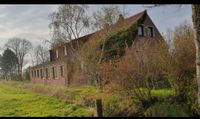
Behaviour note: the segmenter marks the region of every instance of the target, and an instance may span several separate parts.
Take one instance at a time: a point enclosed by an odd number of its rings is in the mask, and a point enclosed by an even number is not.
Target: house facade
[[[88,35],[86,35],[77,39],[72,40],[71,42],[65,43],[62,44],[49,50],[50,56],[50,61],[34,66],[30,69],[30,78],[33,83],[37,83],[47,85],[51,85],[68,86],[70,85],[73,79],[71,78],[72,72],[71,74],[72,67],[70,63],[69,63],[72,58],[73,58],[71,53],[69,47],[75,45],[78,41],[80,47],[89,41],[90,39],[93,35],[98,33],[99,31],[96,32]],[[124,23],[125,24],[131,24],[135,23],[141,18],[145,15],[144,19],[137,27],[137,36],[133,39],[132,39],[134,42],[139,41],[142,43],[147,40],[164,40],[156,27],[148,15],[146,11],[144,11],[137,14],[126,19],[123,19],[120,15],[119,20],[119,21]],[[116,25],[114,23],[114,25],[112,27]]]

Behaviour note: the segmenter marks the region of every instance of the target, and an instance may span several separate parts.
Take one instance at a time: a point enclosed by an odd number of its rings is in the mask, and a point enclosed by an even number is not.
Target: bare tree
[[[83,30],[87,27],[89,27],[89,18],[86,13],[86,11],[88,7],[85,5],[62,5],[58,7],[58,11],[55,12],[51,14],[52,20],[52,21],[50,24],[50,28],[52,31],[52,40],[54,44],[57,44],[61,42],[68,42],[72,40],[72,39],[76,39],[80,37],[80,36],[83,32]],[[77,44],[79,48],[78,41],[77,43]]]
[[[168,58],[166,58],[166,64],[165,68],[167,69],[166,76],[167,76],[169,81],[174,90],[175,88],[175,93],[176,97],[181,97],[182,100],[187,100],[187,89],[189,85],[191,85],[192,84],[187,82],[190,81],[187,79],[192,79],[190,80],[192,83],[195,72],[195,46],[193,41],[194,37],[194,33],[192,27],[192,25],[187,23],[188,22],[184,22],[175,28],[175,29],[173,33],[173,51],[172,49]]]
[[[101,33],[96,35],[97,38],[101,38],[103,39],[101,49],[100,47],[98,57],[94,58],[85,58],[84,52],[80,58],[82,67],[85,67],[83,68],[82,68],[84,73],[89,76],[87,78],[91,79],[91,80],[97,87],[103,91],[104,85],[107,81],[105,79],[102,75],[101,68],[102,63],[105,50],[106,38],[102,38],[102,35],[103,36],[107,36],[107,37],[111,36],[112,29],[111,29],[104,25],[111,25],[117,22],[117,20],[122,20],[124,19],[123,15],[126,16],[127,14],[123,8],[123,6],[117,6],[112,5],[108,6],[105,6],[101,8],[102,9],[98,11],[93,13],[94,22],[93,27],[95,27],[95,29],[101,29],[106,28],[103,30],[105,31]],[[96,53],[95,55],[97,55]]]
[[[31,54],[33,66],[35,63],[37,65],[45,62],[48,61],[49,57],[49,52],[47,48],[43,46],[39,45],[38,45],[33,49],[33,53]]]
[[[88,10],[88,6],[86,5],[62,5],[58,7],[57,11],[51,14],[52,20],[52,21],[49,26],[50,26],[52,36],[51,43],[51,47],[53,47],[58,45],[61,43],[65,42],[69,42],[69,45],[67,46],[68,52],[70,55],[70,57],[67,62],[68,64],[66,65],[72,65],[77,58],[78,60],[80,56],[78,50],[79,52],[80,47],[79,40],[72,40],[74,39],[78,39],[84,32],[84,30],[90,26],[89,22],[89,18],[87,14],[86,13],[87,8]],[[68,69],[69,72],[71,72],[71,69]]]
[[[93,27],[96,29],[101,29],[105,27],[105,25],[111,25],[117,22],[117,21],[119,17],[119,15],[121,15],[125,17],[129,14],[128,13],[124,7],[122,6],[110,5],[108,6],[103,6],[100,10],[93,13],[94,22],[93,26],[94,25]]]
[[[31,42],[25,39],[17,38],[11,38],[13,39],[9,39],[9,40],[5,45],[5,47],[9,48],[14,52],[17,57],[17,64],[18,70],[18,74],[20,77],[21,79],[22,74],[22,70],[24,63],[24,59],[27,53],[31,50],[32,46]]]
[[[199,27],[200,21],[200,5],[193,4],[192,7],[192,15],[193,25],[195,34],[194,43],[195,41],[196,55],[196,76],[198,88],[197,100],[199,105],[200,105],[200,25]],[[150,6],[150,8],[154,7],[158,7],[162,5],[159,4],[155,4],[157,5]]]

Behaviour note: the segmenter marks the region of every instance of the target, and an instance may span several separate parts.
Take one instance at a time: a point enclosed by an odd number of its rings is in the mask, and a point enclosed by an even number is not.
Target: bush
[[[156,89],[170,88],[171,88],[171,86],[169,80],[165,79],[160,79],[158,80],[157,81],[157,85]]]
[[[183,23],[176,27],[173,38],[174,48],[171,52],[170,56],[166,61],[167,76],[169,80],[171,85],[175,90],[176,95],[179,99],[177,100],[184,102],[186,102],[187,98],[186,93],[187,88],[194,77],[196,69],[195,62],[195,50],[194,37],[194,33],[191,25],[186,23]]]
[[[187,87],[185,87],[186,90],[185,91],[187,99],[187,104],[189,105],[190,109],[193,113],[194,115],[199,116],[200,114],[200,108],[198,104],[197,99],[198,89],[196,81],[197,82],[196,80],[193,80],[189,82]]]
[[[187,105],[185,104],[170,103],[168,102],[160,102],[162,103],[157,103],[147,109],[144,114],[145,116],[160,117],[187,117],[191,116],[191,113]]]
[[[139,114],[139,110],[140,106],[136,106],[134,102],[130,99],[123,97],[113,94],[111,95],[108,96],[110,97],[106,97],[103,101],[103,104],[104,116],[114,117],[119,116],[119,117],[126,116],[138,116]]]

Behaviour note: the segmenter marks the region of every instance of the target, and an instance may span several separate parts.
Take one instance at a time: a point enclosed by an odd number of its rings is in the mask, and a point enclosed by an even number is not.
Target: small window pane
[[[43,73],[41,68],[40,71],[40,77],[43,78]]]
[[[67,47],[65,45],[64,50],[64,55],[67,55]]]
[[[138,35],[140,36],[144,36],[144,30],[142,25],[141,24],[138,28]]]
[[[46,68],[46,77],[48,80],[49,76],[49,70],[50,69]]]
[[[32,69],[32,77],[34,77],[34,71]]]
[[[56,50],[56,58],[58,58],[58,50]]]
[[[139,26],[138,31],[138,35],[142,35],[142,30],[141,26]]]
[[[34,72],[34,76],[36,79],[36,69]]]
[[[54,69],[56,68],[52,67],[52,68],[53,80],[55,77],[55,73]]]
[[[39,70],[37,70],[37,78],[39,78]]]
[[[55,72],[54,70],[55,74],[55,78],[57,78],[57,67],[55,66],[54,68]]]
[[[148,35],[149,37],[153,37],[153,27],[148,27]]]
[[[64,75],[64,66],[62,66],[64,65],[60,66],[61,74],[62,78]]]
[[[57,76],[57,67],[55,65],[53,68],[52,66],[53,78],[54,80]]]

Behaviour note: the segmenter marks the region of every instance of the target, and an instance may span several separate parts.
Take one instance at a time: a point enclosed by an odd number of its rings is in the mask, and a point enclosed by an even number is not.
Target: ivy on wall
[[[81,47],[80,52],[81,56],[81,60],[84,62],[98,62],[100,58],[102,55],[102,50],[103,52],[102,62],[103,61],[111,60],[117,58],[118,58],[124,55],[125,51],[126,44],[130,47],[137,34],[137,29],[139,25],[143,23],[147,15],[146,12],[135,22],[134,24],[132,20],[132,23],[128,22],[129,23],[123,22],[122,22],[101,31],[98,31],[98,33],[93,34],[85,44]],[[104,45],[104,49],[103,50],[103,45]]]
[[[137,33],[137,29],[140,24],[143,23],[146,17],[146,14],[144,14],[140,19],[129,28],[127,30],[118,32],[118,33],[107,38],[105,41],[104,51],[103,56],[103,61],[109,60],[112,59],[118,58],[124,55],[125,51],[126,43],[129,48],[131,46],[133,41],[136,37]],[[103,44],[102,43],[100,48],[102,48]]]

